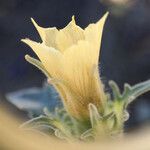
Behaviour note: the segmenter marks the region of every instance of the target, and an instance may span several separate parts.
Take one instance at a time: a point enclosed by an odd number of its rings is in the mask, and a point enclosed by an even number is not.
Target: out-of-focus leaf
[[[62,106],[62,104],[57,93],[53,87],[47,84],[44,84],[43,88],[33,87],[34,88],[25,89],[10,93],[7,94],[6,97],[10,103],[11,103],[17,107],[18,108],[25,111],[34,116],[37,116],[43,114],[43,110],[45,107],[48,108],[49,111],[54,111],[55,107],[58,106],[56,107]]]

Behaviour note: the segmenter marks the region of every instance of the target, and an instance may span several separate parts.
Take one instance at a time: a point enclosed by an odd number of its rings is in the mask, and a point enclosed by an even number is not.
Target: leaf
[[[147,80],[147,81],[139,83],[131,87],[129,84],[125,84],[124,87],[124,91],[122,95],[122,98],[125,102],[125,108],[139,96],[149,91],[150,91],[150,80]]]
[[[115,114],[116,113],[112,112],[108,114],[103,117],[103,120],[107,120],[106,121],[113,118],[115,115]]]
[[[55,136],[61,139],[65,139],[66,140],[67,139],[66,135],[62,133],[59,129],[56,129],[55,132]]]
[[[94,127],[99,125],[100,118],[101,119],[102,119],[96,107],[96,106],[91,103],[89,105],[89,109],[91,124],[93,128],[94,128]]]
[[[43,116],[39,116],[41,117],[37,117],[26,122],[20,126],[21,128],[28,127],[33,127],[31,128],[35,127],[36,129],[36,126],[45,125],[49,126],[51,129],[55,130],[56,128],[54,121],[55,122],[53,119]]]
[[[69,132],[70,128],[68,128],[67,124],[65,122],[61,122],[61,120],[57,120],[57,118],[55,118],[53,119],[45,116],[41,116],[36,118],[35,118],[26,122],[22,125],[20,126],[23,127],[28,127],[32,129],[36,129],[40,127],[45,126],[51,128],[54,132],[57,132],[55,133],[53,134],[56,134],[57,133],[57,137],[58,135],[58,131],[57,131],[55,130],[59,130],[59,132],[63,132],[61,133],[63,134],[67,137],[71,137],[71,133]]]
[[[82,134],[81,134],[80,138],[83,140],[85,140],[90,137],[91,137],[95,136],[93,134],[93,129],[91,129],[93,128],[89,129]]]
[[[113,99],[116,100],[120,100],[122,98],[118,85],[113,81],[109,81],[109,86],[111,87],[113,94]]]
[[[139,83],[133,86],[130,86],[130,85],[126,83],[125,85],[124,83],[124,90],[123,94],[121,94],[118,86],[114,81],[110,81],[109,84],[112,89],[114,98],[114,100],[124,101],[125,107],[125,108],[133,101],[139,96],[149,91],[150,91],[150,80],[147,80],[147,81]]]
[[[43,111],[46,116],[50,118],[54,118],[54,114],[53,114],[49,111],[47,107],[44,107]]]

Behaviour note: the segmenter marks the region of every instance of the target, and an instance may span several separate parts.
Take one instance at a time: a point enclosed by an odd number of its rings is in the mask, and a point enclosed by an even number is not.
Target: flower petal
[[[58,33],[56,38],[57,48],[63,52],[64,51],[71,46],[75,44],[77,44],[78,41],[83,40],[85,39],[84,34],[84,30],[78,26],[77,26],[75,22],[74,17],[72,17],[72,21],[63,29],[59,30],[59,33]]]
[[[33,18],[31,18],[31,20],[38,32],[43,42],[43,44],[44,44],[49,47],[52,47],[57,48],[56,45],[55,38],[56,40],[56,35],[58,34],[58,30],[54,27],[50,28],[45,28],[41,27],[35,22]]]
[[[40,59],[46,69],[50,74],[52,77],[53,78],[57,78],[59,77],[60,79],[61,65],[61,59],[62,54],[58,51],[53,48],[45,46],[44,44],[39,43],[32,41],[28,39],[23,39],[22,41],[28,45],[30,46]]]
[[[97,63],[95,59],[95,57],[93,53],[91,45],[90,46],[89,42],[83,41],[79,41],[78,44],[71,47],[64,52],[64,56],[63,61],[65,69],[66,76],[75,83],[72,84],[75,85],[80,82],[80,85],[85,79],[85,83],[87,81],[88,83],[87,77],[88,79],[88,71],[91,71],[91,67],[95,64]],[[79,84],[79,88],[81,88],[80,86]],[[82,84],[85,85],[86,87],[86,84]],[[74,78],[76,79],[71,79]]]
[[[86,28],[85,29],[85,40],[86,40],[92,44],[93,44],[94,48],[93,46],[93,50],[98,51],[100,50],[101,42],[102,35],[103,29],[105,22],[106,19],[108,15],[108,13],[107,13],[95,24],[91,24]]]
[[[99,103],[100,105],[100,94],[98,90],[103,93],[103,89],[101,88],[99,84],[101,84],[99,78],[98,69],[96,70],[98,74],[95,74],[94,66],[97,66],[98,64],[98,58],[97,53],[94,53],[92,45],[88,42],[84,41],[81,41],[77,43],[79,44],[73,46],[64,52],[63,63],[65,64],[63,64],[65,72],[63,72],[63,76],[68,83],[70,87],[71,88],[77,93],[83,97],[86,101],[82,103],[90,104],[89,103],[91,102],[95,104],[97,106]]]
[[[78,119],[82,118],[83,116],[86,117],[90,114],[89,113],[86,108],[87,107],[84,103],[83,97],[73,91],[72,90],[69,85],[65,82],[61,80],[58,80],[52,79],[47,81],[49,82],[49,83],[53,85],[58,92],[63,101],[63,103],[67,111],[73,116]],[[80,109],[81,107],[85,109]],[[79,106],[80,104],[80,108]]]
[[[63,52],[65,50],[72,45],[77,43],[79,40],[83,40],[84,38],[84,30],[78,26],[76,25],[75,20],[73,15],[72,20],[65,28],[64,28],[60,30],[56,30],[58,29],[54,27],[52,28],[45,28],[41,27],[35,22],[33,18],[31,18],[32,23],[33,23],[37,30],[43,42],[46,46],[53,47]]]

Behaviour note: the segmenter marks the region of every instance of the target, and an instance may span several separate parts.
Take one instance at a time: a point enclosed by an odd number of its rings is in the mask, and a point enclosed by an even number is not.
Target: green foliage
[[[97,140],[107,138],[114,138],[119,135],[123,133],[124,125],[125,121],[127,121],[129,117],[129,115],[127,109],[128,105],[132,102],[139,96],[145,93],[146,92],[150,91],[150,80],[147,81],[143,82],[135,85],[131,87],[129,84],[125,84],[123,93],[121,93],[117,85],[114,81],[110,81],[109,84],[112,89],[113,98],[112,99],[110,95],[108,95],[108,99],[105,105],[103,113],[99,111],[99,108],[96,108],[96,106],[90,103],[88,107],[89,111],[89,120],[83,120],[82,122],[70,116],[65,109],[66,108],[57,108],[56,107],[55,112],[50,112],[45,107],[44,112],[45,115],[35,118],[23,124],[22,127],[28,129],[26,128],[33,129],[37,129],[48,135],[53,135],[61,139],[69,141],[79,141],[77,140],[86,141]]]

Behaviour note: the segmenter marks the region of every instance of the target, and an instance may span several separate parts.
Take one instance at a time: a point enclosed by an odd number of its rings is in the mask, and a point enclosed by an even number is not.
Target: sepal
[[[43,65],[40,61],[28,55],[25,55],[25,57],[26,61],[27,61],[31,64],[38,68],[40,70],[45,74],[47,78],[50,78],[50,75]]]

